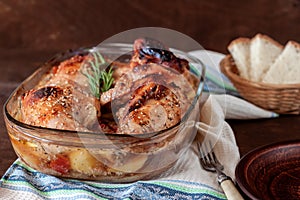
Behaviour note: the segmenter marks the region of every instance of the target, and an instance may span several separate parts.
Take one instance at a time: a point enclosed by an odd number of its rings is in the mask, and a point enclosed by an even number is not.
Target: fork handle
[[[239,192],[235,186],[232,180],[229,176],[227,176],[224,174],[222,174],[222,175],[218,177],[218,181],[226,196],[228,200],[242,200],[244,199]]]

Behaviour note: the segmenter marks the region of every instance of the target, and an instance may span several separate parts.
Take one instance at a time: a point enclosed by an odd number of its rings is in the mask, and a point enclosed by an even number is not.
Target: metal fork
[[[197,143],[198,149],[198,150],[200,154],[199,158],[201,166],[206,170],[212,172],[217,173],[217,178],[218,182],[223,190],[228,200],[243,200],[243,198],[236,188],[231,178],[224,173],[223,171],[224,167],[218,160],[214,152],[210,140],[208,143],[209,147],[207,147],[207,143],[200,144],[200,142]]]

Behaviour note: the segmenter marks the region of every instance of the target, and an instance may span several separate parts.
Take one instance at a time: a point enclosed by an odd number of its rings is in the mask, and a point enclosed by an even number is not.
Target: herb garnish
[[[90,89],[92,93],[96,98],[100,98],[100,94],[109,90],[113,83],[114,79],[112,76],[113,72],[111,65],[108,71],[99,69],[102,68],[108,65],[102,55],[98,52],[94,52],[93,55],[93,59],[92,59],[88,61],[89,69],[88,67],[89,70],[82,71],[82,74],[88,78]]]

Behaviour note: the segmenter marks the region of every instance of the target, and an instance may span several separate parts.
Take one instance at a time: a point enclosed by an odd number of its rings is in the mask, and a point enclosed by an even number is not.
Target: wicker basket
[[[250,81],[239,76],[239,73],[231,56],[232,55],[228,55],[220,62],[221,71],[229,78],[240,94],[244,98],[248,101],[258,106],[271,111],[281,114],[300,114],[300,84],[271,84],[255,82]]]

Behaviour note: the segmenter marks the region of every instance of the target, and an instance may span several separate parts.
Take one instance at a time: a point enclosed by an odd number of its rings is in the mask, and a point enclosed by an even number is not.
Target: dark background
[[[57,1],[47,0],[1,0],[0,5],[0,47],[5,50],[16,49],[60,50],[77,47],[94,45],[113,35],[126,30],[139,27],[150,26],[169,28],[183,33],[193,38],[206,48],[226,53],[226,44],[233,39],[240,36],[252,36],[258,32],[264,33],[283,43],[290,39],[299,40],[300,28],[300,0],[247,0],[243,1],[235,0],[174,0],[154,1],[132,0],[108,1],[102,0],[61,0]]]
[[[230,41],[240,36],[251,37],[259,32],[267,34],[283,44],[290,40],[300,41],[300,0],[294,0],[221,0],[164,0],[160,1],[126,0],[55,0],[0,0],[0,105],[2,109],[3,104],[15,87],[43,63],[56,53],[70,49],[75,49],[79,47],[97,45],[105,39],[120,32],[133,28],[154,26],[172,29],[178,31],[191,37],[198,42],[206,49],[217,51],[223,53],[227,52],[226,48]],[[299,116],[282,116],[279,118],[244,121],[234,120],[229,121],[235,132],[240,151],[242,155],[255,147],[275,141],[299,138],[299,126],[300,120]],[[1,113],[0,122],[0,174],[1,176],[16,158],[9,141]]]

